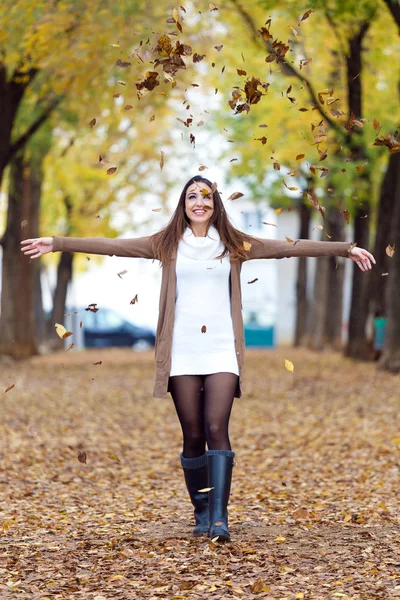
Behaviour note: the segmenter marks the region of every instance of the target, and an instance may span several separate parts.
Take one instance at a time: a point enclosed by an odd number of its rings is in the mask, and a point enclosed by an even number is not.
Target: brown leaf
[[[93,304],[89,304],[87,308],[85,308],[85,311],[90,311],[94,313],[98,312],[100,310],[97,307],[97,303],[91,303]]]
[[[201,328],[201,332],[204,333],[206,332],[206,327],[204,324]]]
[[[164,166],[164,153],[165,152],[161,151],[160,156],[160,169],[162,170]]]
[[[96,118],[93,118],[89,123],[89,125],[91,129],[95,126],[96,122]]]
[[[252,284],[256,282],[257,280],[258,282],[258,278],[256,278],[248,282],[248,284]]]
[[[78,453],[78,460],[82,463],[86,464],[87,458],[86,452],[84,451],[79,450]]]
[[[130,304],[136,304],[134,303],[138,302],[138,295],[136,294],[134,298],[130,301]]]
[[[11,385],[6,388],[4,392],[5,393],[9,392],[9,391],[15,387],[15,383]]]
[[[244,194],[240,192],[236,192],[230,195],[228,199],[228,200],[232,200],[232,201],[244,196]]]
[[[393,257],[395,250],[395,243],[393,246],[389,245],[386,248],[386,253],[389,257]]]
[[[115,173],[117,171],[117,167],[112,167],[108,169],[107,170],[107,175],[111,175]]]
[[[300,21],[301,22],[307,19],[314,11],[313,9],[310,9],[306,11],[301,18]]]
[[[102,361],[99,361],[92,364],[95,366],[103,364],[102,363]]]
[[[124,270],[116,274],[120,277],[121,278],[123,278],[121,277],[129,272],[126,270]]]
[[[296,156],[296,160],[300,160],[304,158],[305,156],[305,154],[299,154]]]

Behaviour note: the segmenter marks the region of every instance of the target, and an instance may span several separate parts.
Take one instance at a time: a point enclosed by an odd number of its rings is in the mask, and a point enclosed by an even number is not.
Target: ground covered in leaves
[[[141,353],[114,349],[61,353],[20,363],[0,362],[0,391],[2,402],[0,426],[0,597],[103,600],[132,598],[181,600],[210,598],[327,599],[361,600],[400,598],[399,433],[400,378],[377,370],[375,363],[356,363],[337,354],[315,353],[301,350],[247,351],[243,398],[235,400],[230,431],[237,464],[234,470],[230,507],[231,544],[218,545],[205,538],[192,538],[192,513],[180,466],[181,432],[171,399],[152,398],[154,367],[152,351]],[[294,373],[285,370],[284,359],[294,362]]]

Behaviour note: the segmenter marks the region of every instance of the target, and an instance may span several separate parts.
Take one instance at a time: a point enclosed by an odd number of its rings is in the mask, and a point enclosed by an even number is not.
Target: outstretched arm
[[[327,241],[297,240],[293,242],[284,241],[269,239],[259,238],[253,237],[250,249],[245,260],[249,260],[267,258],[275,258],[279,259],[287,257],[307,257],[340,256],[350,258],[357,263],[361,270],[367,270],[372,267],[371,262],[375,263],[375,259],[368,251],[361,248],[354,247],[350,242],[333,242]]]
[[[97,238],[79,238],[59,237],[55,236],[42,238],[28,239],[21,242],[22,246],[21,250],[32,258],[37,258],[46,253],[59,251],[70,252],[81,252],[89,254],[94,254],[125,257],[131,257],[153,259],[154,255],[151,242],[151,236],[127,239]]]

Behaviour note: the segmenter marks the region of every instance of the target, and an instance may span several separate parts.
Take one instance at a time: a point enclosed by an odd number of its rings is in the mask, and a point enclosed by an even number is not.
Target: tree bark
[[[327,275],[329,292],[327,296],[327,309],[325,315],[324,338],[324,345],[330,349],[339,351],[343,349],[342,339],[343,305],[344,265],[343,260],[339,260],[335,257],[328,257]],[[335,241],[344,240],[344,223],[343,216],[339,209],[334,206],[330,206],[327,211],[326,219],[328,227],[329,233]]]
[[[386,315],[387,307],[387,289],[388,277],[381,275],[389,271],[389,266],[392,267],[392,261],[386,253],[386,248],[389,243],[392,223],[396,200],[396,182],[400,168],[400,158],[399,154],[393,154],[390,157],[387,169],[382,182],[378,211],[374,255],[376,261],[376,265],[371,273],[371,288],[370,292],[371,304],[371,308],[374,314]]]
[[[57,270],[57,280],[54,294],[52,314],[51,319],[53,327],[55,323],[64,324],[65,309],[68,287],[69,284],[72,279],[73,269],[73,253],[66,252],[62,252],[60,258]],[[69,197],[67,196],[63,198],[66,211],[66,216],[67,228],[66,235],[70,235],[71,226],[70,226],[72,211],[72,204]],[[61,339],[55,337],[58,341],[57,346],[62,347],[63,343]]]
[[[9,196],[6,231],[3,237],[2,288],[0,326],[0,354],[5,354],[18,359],[25,358],[38,353],[35,318],[35,281],[37,277],[38,265],[30,261],[28,257],[22,254],[20,242],[23,238],[38,237],[38,220],[43,173],[40,165],[31,166],[20,152],[12,161],[10,171]]]
[[[304,344],[305,338],[307,331],[308,312],[307,291],[307,257],[300,257],[298,261],[298,266],[296,288],[296,324],[294,346],[300,346]],[[300,228],[299,235],[299,239],[308,239],[311,216],[311,208],[302,200],[299,206]]]
[[[368,294],[370,272],[362,272],[353,264],[352,291],[349,324],[349,337],[345,352],[346,356],[352,357],[361,360],[372,360],[372,349],[369,345],[366,334],[366,326],[368,315],[369,301]],[[358,120],[362,117],[362,90],[361,85],[362,63],[362,43],[372,21],[367,21],[361,24],[359,31],[350,41],[350,54],[346,57],[347,69],[347,80],[349,112],[355,115]],[[357,181],[356,196],[362,199],[357,204],[355,213],[354,240],[359,247],[368,248],[369,240],[370,205],[369,198],[371,186],[369,171],[367,166]],[[353,126],[349,131],[351,138],[352,159],[358,163],[368,162],[365,146],[361,130]]]
[[[66,301],[68,286],[72,278],[73,254],[68,252],[62,252],[60,258],[57,270],[57,281],[54,296],[53,308],[51,317],[53,327],[55,323],[64,324],[64,318]]]
[[[391,158],[395,157],[396,177],[393,188],[394,203],[395,207],[392,222],[392,227],[390,235],[390,244],[395,246],[395,252],[392,258],[389,259],[388,303],[387,320],[384,349],[379,364],[380,368],[396,373],[400,373],[400,269],[400,154],[394,154]]]

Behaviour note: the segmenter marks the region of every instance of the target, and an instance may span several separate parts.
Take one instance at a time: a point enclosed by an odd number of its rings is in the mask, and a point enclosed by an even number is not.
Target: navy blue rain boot
[[[207,450],[208,462],[208,487],[212,488],[209,492],[209,516],[210,530],[209,537],[212,539],[217,538],[217,542],[225,542],[230,541],[230,534],[228,528],[228,512],[227,508],[229,500],[235,452],[227,450]]]
[[[182,453],[180,456],[186,484],[189,493],[190,499],[194,507],[194,513],[196,525],[193,530],[194,536],[208,535],[209,531],[209,517],[208,492],[202,492],[198,491],[208,487],[208,461],[206,453],[200,457],[190,458],[185,458]]]

